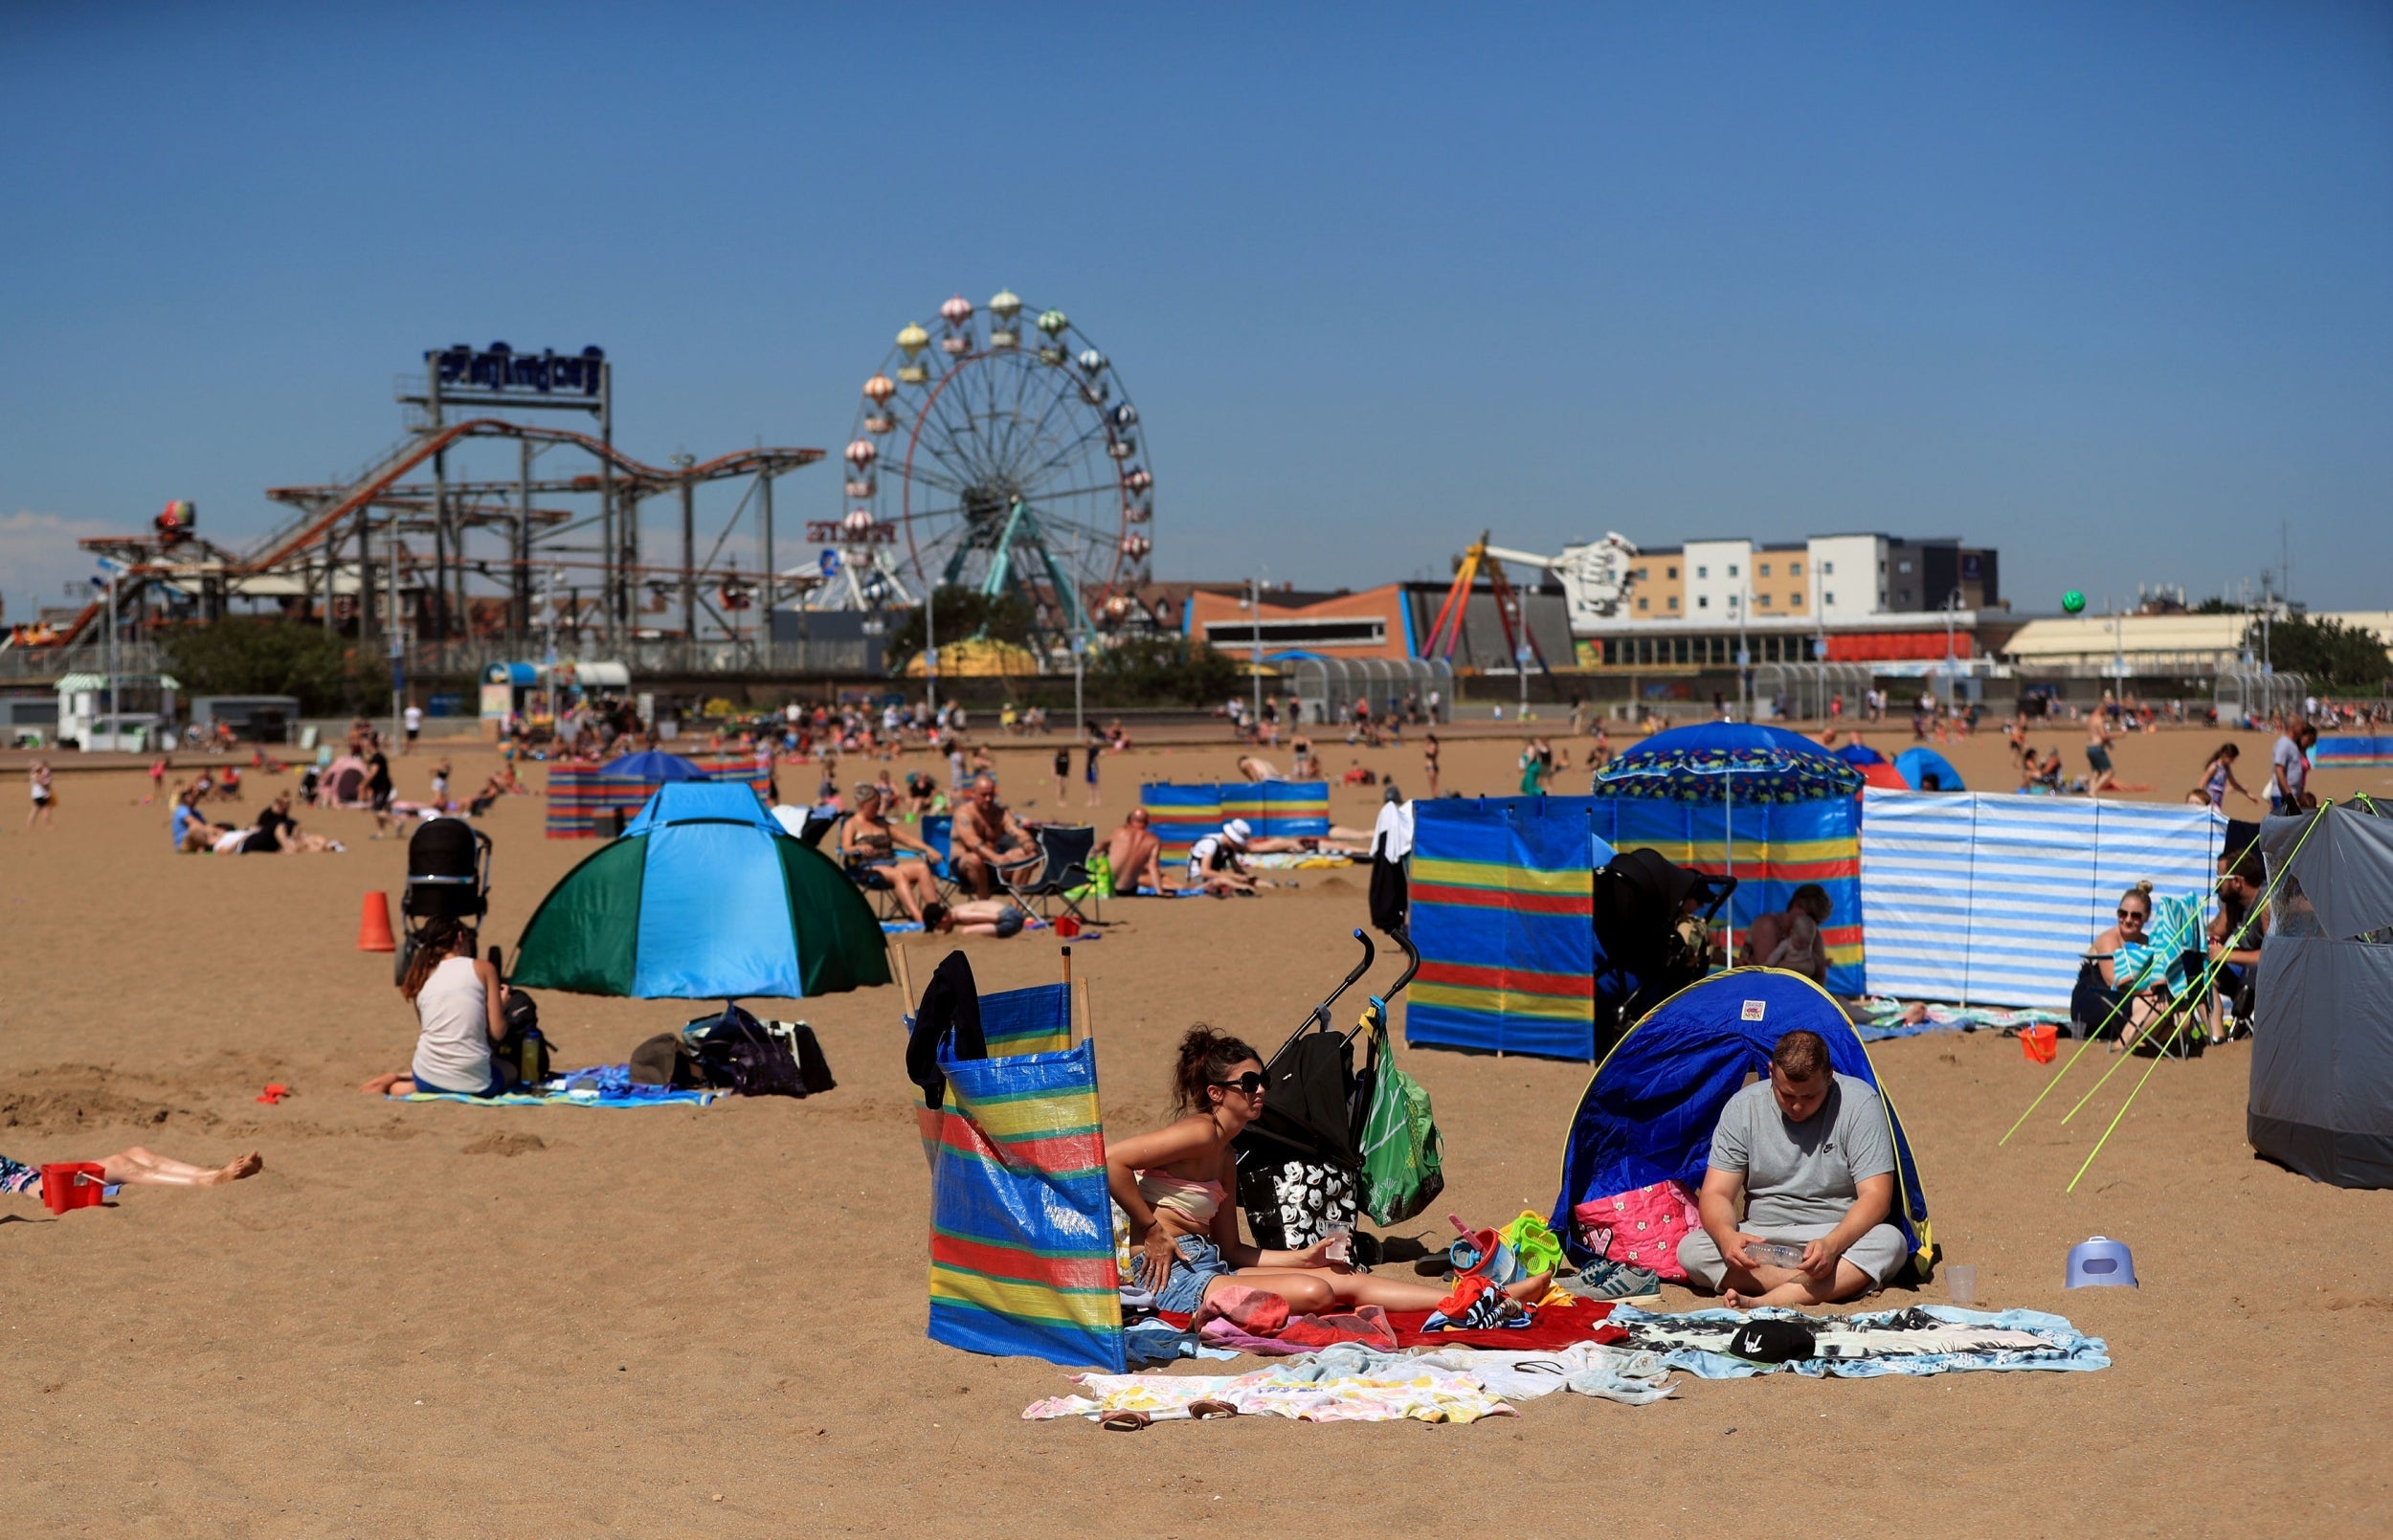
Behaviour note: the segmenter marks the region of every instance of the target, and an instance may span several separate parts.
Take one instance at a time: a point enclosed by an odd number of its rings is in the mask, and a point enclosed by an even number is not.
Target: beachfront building
[[[1958,673],[1984,674],[1993,642],[2016,628],[2001,596],[1996,550],[1963,546],[1957,537],[1912,538],[1867,532],[1829,534],[1783,543],[1719,537],[1639,548],[1629,569],[1630,591],[1619,615],[1581,635],[1579,652],[1593,668],[1667,674],[1749,666],[1823,662],[1868,664],[1875,674],[1897,677],[1942,672],[1950,658]]]

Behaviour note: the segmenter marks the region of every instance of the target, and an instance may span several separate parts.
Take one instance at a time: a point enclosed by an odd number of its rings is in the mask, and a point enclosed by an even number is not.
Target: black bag
[[[774,1023],[769,1028],[734,1003],[711,1022],[694,1023],[684,1033],[691,1039],[700,1069],[707,1082],[741,1095],[785,1095],[801,1097],[834,1089],[836,1084],[814,1032],[804,1023]]]

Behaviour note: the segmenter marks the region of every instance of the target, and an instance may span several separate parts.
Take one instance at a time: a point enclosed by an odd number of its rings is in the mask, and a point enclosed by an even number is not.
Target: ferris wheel
[[[938,587],[965,587],[993,596],[1011,591],[1029,599],[1041,630],[1054,638],[1085,634],[1092,624],[1126,613],[1115,597],[1149,580],[1154,480],[1144,460],[1139,415],[1110,361],[1058,309],[1034,308],[1005,290],[980,308],[957,294],[926,322],[906,324],[882,368],[865,382],[846,461],[841,518],[826,529],[847,581],[823,590],[839,603],[903,604]]]

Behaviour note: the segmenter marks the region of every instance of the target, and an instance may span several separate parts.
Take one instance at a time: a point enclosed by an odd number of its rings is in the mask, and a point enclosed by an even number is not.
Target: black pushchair
[[[1372,966],[1375,949],[1363,930],[1355,930],[1363,956],[1266,1064],[1266,1095],[1263,1113],[1235,1142],[1239,1198],[1257,1246],[1265,1249],[1302,1250],[1336,1230],[1354,1231],[1360,1211],[1361,1133],[1372,1104],[1378,1068],[1375,1041],[1358,1072],[1354,1064],[1354,1041],[1362,1026],[1341,1033],[1331,1024],[1331,1008]],[[1391,1003],[1417,972],[1421,959],[1401,927],[1389,932],[1407,954],[1407,967],[1382,999]],[[1353,1260],[1367,1264],[1377,1260],[1371,1236],[1355,1233]]]
[[[1597,994],[1598,1059],[1610,1049],[1626,1028],[1669,995],[1704,977],[1710,969],[1709,941],[1712,922],[1737,884],[1736,878],[1712,876],[1673,863],[1649,848],[1620,852],[1593,876],[1592,906],[1595,935],[1600,954]]]
[[[420,824],[409,840],[408,874],[401,905],[403,933],[395,955],[395,976],[402,981],[423,931],[436,919],[454,919],[478,926],[488,909],[488,882],[492,841],[488,835],[459,817],[435,817]]]

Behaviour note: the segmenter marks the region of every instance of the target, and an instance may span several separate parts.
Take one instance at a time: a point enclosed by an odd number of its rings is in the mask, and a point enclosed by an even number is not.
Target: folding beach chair
[[[931,872],[937,883],[942,901],[951,900],[958,887],[950,858],[953,818],[951,815],[927,815],[920,820],[919,831],[921,840],[934,852],[936,859],[931,865]]]
[[[1040,825],[1033,831],[1040,860],[999,869],[998,875],[1006,893],[1019,905],[1048,919],[1057,907],[1086,923],[1090,920],[1072,896],[1072,890],[1089,886],[1091,879],[1086,866],[1097,835],[1093,826],[1048,825]]]

